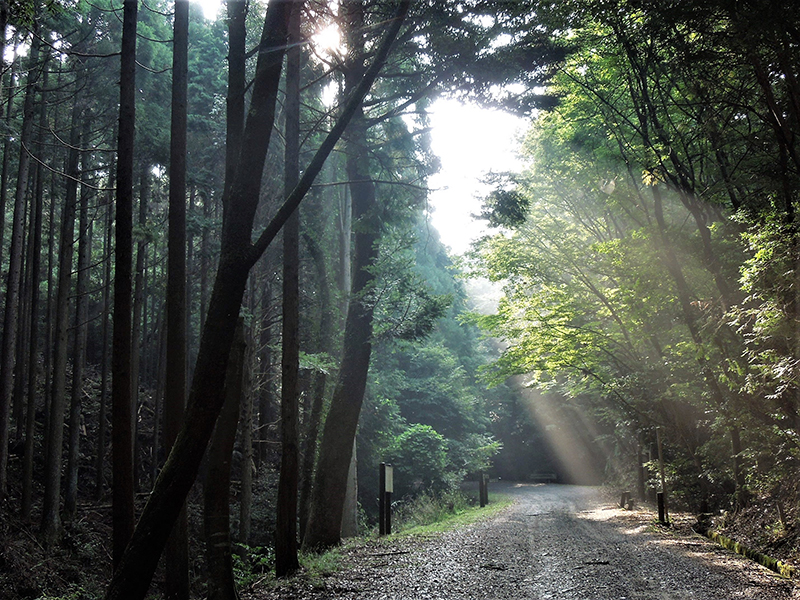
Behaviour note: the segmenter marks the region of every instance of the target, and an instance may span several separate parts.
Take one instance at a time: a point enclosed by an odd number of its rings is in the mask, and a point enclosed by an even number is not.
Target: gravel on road
[[[245,600],[328,599],[372,600],[458,600],[462,599],[601,600],[689,599],[698,600],[800,600],[800,588],[794,583],[691,532],[690,528],[663,529],[654,524],[653,513],[647,510],[622,510],[606,497],[599,488],[559,485],[494,484],[493,491],[514,496],[514,504],[490,520],[425,538],[404,536],[358,543],[344,552],[344,568],[312,584],[302,577],[242,595]]]

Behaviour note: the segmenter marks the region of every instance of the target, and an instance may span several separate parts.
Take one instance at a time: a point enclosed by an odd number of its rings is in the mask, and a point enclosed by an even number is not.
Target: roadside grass
[[[345,539],[342,545],[321,553],[300,552],[299,559],[301,569],[290,579],[276,579],[274,575],[274,556],[261,556],[258,548],[248,549],[251,560],[235,559],[235,573],[239,590],[246,593],[260,587],[278,587],[298,585],[320,588],[324,587],[324,580],[349,566],[348,557],[375,548],[390,549],[394,546],[413,547],[414,540],[423,540],[444,532],[463,527],[491,518],[515,502],[512,497],[500,494],[490,494],[490,503],[482,508],[471,503],[470,498],[460,493],[453,493],[437,497],[424,495],[400,507],[393,523],[393,534],[378,537],[377,528],[359,537]]]
[[[453,499],[447,498],[443,501],[426,495],[421,496],[413,502],[403,511],[398,519],[397,533],[388,537],[417,536],[423,536],[436,534],[472,524],[482,520],[490,518],[509,506],[515,501],[510,496],[499,494],[490,494],[489,503],[484,508],[470,504],[468,499],[462,494],[458,494],[461,499]]]

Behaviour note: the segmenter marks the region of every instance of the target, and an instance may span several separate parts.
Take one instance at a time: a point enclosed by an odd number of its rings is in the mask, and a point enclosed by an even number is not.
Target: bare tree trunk
[[[238,600],[232,567],[229,511],[230,501],[231,460],[237,429],[240,405],[242,401],[243,389],[242,383],[245,347],[243,321],[240,319],[229,360],[225,384],[225,400],[208,453],[208,474],[204,496],[204,524],[209,572],[208,583],[208,600]]]
[[[23,108],[23,119],[20,141],[21,147],[13,215],[11,240],[9,252],[2,345],[0,349],[0,501],[7,496],[7,471],[9,436],[9,420],[13,386],[13,379],[16,345],[20,288],[20,275],[22,270],[24,247],[24,226],[27,190],[30,165],[30,156],[28,152],[33,136],[33,117],[35,94],[40,69],[39,61],[40,41],[38,35],[38,25],[35,24],[30,50],[28,78]]]
[[[165,450],[170,451],[184,418],[186,395],[186,162],[189,0],[175,0],[170,158],[168,258],[166,329],[167,333],[166,380],[164,412],[165,417]],[[166,596],[168,600],[187,600],[189,595],[188,564],[188,523],[186,509],[184,505],[173,528],[166,550]]]
[[[136,40],[138,0],[123,0],[123,26],[120,85],[120,111],[118,131],[114,298],[112,353],[112,417],[113,427],[112,450],[113,482],[112,494],[113,498],[112,520],[113,524],[113,563],[116,570],[120,567],[125,549],[134,531],[134,501],[133,448],[131,413],[132,407],[131,357],[132,353],[131,324],[133,171],[133,156],[135,133],[135,94]]]
[[[170,529],[176,519],[192,486],[224,400],[224,380],[229,356],[250,270],[272,242],[288,217],[296,210],[328,156],[374,81],[387,56],[408,11],[409,2],[402,1],[394,18],[389,20],[384,38],[375,51],[373,63],[361,83],[346,100],[337,121],[306,168],[296,188],[279,209],[255,242],[250,242],[261,190],[261,178],[274,121],[291,2],[287,0],[271,0],[267,10],[253,86],[253,95],[241,146],[249,151],[241,153],[233,185],[225,196],[220,260],[199,351],[184,424],[140,518],[122,561],[118,566],[106,594],[107,600],[126,598],[139,600],[145,595]]]
[[[157,337],[158,353],[156,368],[155,396],[154,405],[152,455],[151,490],[156,481],[160,466],[160,454],[161,440],[162,436],[160,434],[162,421],[166,372],[166,335],[160,326],[161,318],[159,313],[156,330],[160,332]]]
[[[358,485],[357,468],[358,464],[357,457],[357,445],[355,437],[353,441],[352,454],[347,475],[347,481],[342,520],[341,529],[341,534],[344,538],[358,536]]]
[[[73,106],[70,142],[66,172],[68,176],[65,201],[62,217],[61,239],[59,247],[59,268],[56,307],[55,343],[53,365],[53,384],[50,415],[48,426],[48,443],[45,461],[45,487],[41,528],[42,536],[46,545],[52,545],[60,535],[61,523],[59,508],[62,456],[66,386],[69,299],[71,292],[71,279],[74,238],[74,227],[77,199],[77,187],[80,135],[78,130],[81,113],[78,103]]]
[[[81,191],[79,215],[78,269],[76,280],[76,293],[73,356],[73,372],[72,377],[67,470],[64,510],[64,516],[69,521],[73,520],[77,509],[78,485],[78,474],[80,458],[80,449],[81,413],[88,330],[88,284],[92,238],[92,229],[89,220],[89,187],[83,184],[88,184],[89,157],[87,152],[83,152],[81,158]],[[88,127],[90,120],[87,115],[83,123],[82,147],[88,139]]]
[[[132,341],[131,368],[132,428],[134,457],[133,458],[134,480],[134,489],[139,490],[141,486],[140,480],[141,476],[142,448],[138,433],[138,415],[140,404],[139,392],[141,385],[141,371],[142,357],[145,350],[144,336],[146,335],[143,323],[144,285],[144,276],[146,251],[146,243],[143,237],[136,242],[136,256],[133,274],[133,294],[132,327],[131,337]],[[146,226],[150,189],[149,164],[145,163],[141,167],[139,182],[138,227],[142,228]]]
[[[352,196],[354,235],[354,255],[352,290],[345,328],[343,354],[336,385],[324,426],[315,476],[307,528],[303,541],[304,548],[317,549],[338,545],[341,540],[341,528],[354,440],[365,389],[371,353],[373,306],[365,293],[376,277],[370,267],[377,261],[378,224],[377,220],[375,187],[370,175],[367,135],[368,123],[360,107],[353,118],[346,137],[347,172]],[[346,71],[346,88],[355,85],[364,70],[363,59],[364,6],[359,2],[352,2],[343,6],[348,46],[353,53]]]
[[[306,412],[306,418],[304,419],[305,443],[302,459],[301,476],[301,485],[299,495],[299,528],[301,537],[305,533],[308,517],[311,491],[318,444],[319,431],[324,403],[327,375],[323,370],[314,373],[310,391],[310,407]],[[329,289],[324,255],[312,236],[305,236],[306,244],[317,271],[317,294],[320,303],[318,317],[317,352],[330,352],[332,323],[331,314],[331,295]]]
[[[36,190],[32,221],[32,252],[30,256],[31,286],[30,307],[30,340],[29,353],[27,358],[29,365],[27,385],[27,406],[25,422],[25,438],[23,458],[23,486],[21,502],[21,520],[26,523],[30,523],[33,489],[33,469],[35,446],[35,434],[37,366],[39,362],[39,319],[40,313],[39,302],[40,296],[42,228],[43,215],[44,175],[42,166],[37,164]],[[46,120],[46,102],[41,102],[39,120],[41,126]],[[45,71],[43,88],[47,89],[47,71]],[[42,136],[40,132],[39,139],[39,148],[42,147]]]
[[[102,348],[101,383],[98,418],[98,429],[97,446],[95,460],[95,501],[99,501],[102,497],[105,485],[105,478],[104,474],[106,458],[107,424],[109,362],[109,339],[110,335],[109,318],[111,310],[111,296],[110,292],[111,284],[111,242],[113,234],[113,207],[109,199],[106,214],[105,233],[103,249],[105,259],[102,298]],[[109,188],[114,188],[115,180],[113,174],[115,170],[111,170]]]
[[[258,434],[257,438],[258,444],[256,455],[256,464],[260,467],[261,463],[266,460],[268,451],[267,436],[270,425],[274,418],[274,396],[272,365],[273,361],[271,348],[273,336],[271,316],[266,307],[271,306],[273,294],[272,289],[272,282],[267,282],[264,286],[263,300],[262,304],[265,308],[263,312],[259,340],[259,347],[261,351],[260,361],[262,382],[259,387],[258,406]]]
[[[9,174],[10,136],[4,136],[2,166],[0,170],[0,264],[3,263],[4,255],[3,248],[4,250],[5,227],[6,223],[5,216],[7,200],[8,184]],[[14,57],[11,63],[8,75],[8,87],[5,109],[5,125],[10,129],[10,124],[11,120],[14,96],[13,83],[16,76],[16,69],[18,62],[15,48]]]
[[[286,577],[300,568],[297,553],[297,507],[299,448],[299,335],[299,211],[295,211],[283,227],[283,305],[281,377],[281,459],[277,503],[276,542],[276,577]],[[285,115],[285,162],[284,191],[287,196],[296,185],[299,178],[300,58],[300,20],[302,3],[295,3],[289,23],[289,49],[287,53]]]
[[[239,528],[238,539],[241,543],[248,544],[251,532],[251,524],[253,489],[253,464],[254,460],[252,431],[253,427],[253,398],[250,392],[250,383],[252,379],[252,360],[247,360],[245,364],[248,370],[245,374],[245,387],[247,391],[242,397],[241,418],[242,430],[241,437],[242,455]]]

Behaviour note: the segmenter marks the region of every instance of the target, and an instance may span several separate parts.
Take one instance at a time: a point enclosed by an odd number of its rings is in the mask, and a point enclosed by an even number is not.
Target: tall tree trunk
[[[155,482],[160,468],[161,430],[163,410],[166,373],[166,335],[160,326],[162,319],[160,315],[166,311],[160,311],[156,329],[159,333],[157,336],[157,344],[158,350],[156,366],[154,411],[153,422],[153,438],[151,451],[152,455],[151,486],[151,490]]]
[[[146,350],[145,338],[147,329],[143,323],[144,303],[144,283],[146,256],[147,249],[144,237],[140,237],[136,244],[136,256],[133,274],[133,301],[131,338],[132,342],[131,367],[131,395],[133,450],[134,489],[139,491],[140,487],[142,453],[141,442],[138,433],[139,391],[142,378],[141,373],[142,357]],[[146,227],[150,190],[150,180],[149,173],[151,166],[148,162],[141,166],[139,181],[138,225],[141,230]]]
[[[99,400],[97,446],[95,458],[95,501],[100,501],[104,492],[105,482],[105,476],[107,429],[108,386],[109,370],[109,345],[110,329],[109,318],[111,310],[111,268],[112,264],[111,255],[111,244],[114,226],[113,215],[113,206],[109,195],[106,211],[106,217],[103,249],[104,263],[104,275],[103,279],[101,325],[102,334],[100,396]],[[108,188],[113,189],[115,185],[114,171],[112,168]]]
[[[0,170],[0,264],[2,264],[4,259],[4,251],[5,229],[6,221],[5,217],[7,203],[10,155],[11,137],[7,135],[3,137],[3,153],[2,166]],[[4,122],[6,127],[10,130],[10,126],[15,94],[13,88],[13,83],[15,79],[18,61],[15,48],[14,54],[7,77],[8,81],[5,105],[5,113]]]
[[[388,21],[386,35],[375,51],[373,63],[360,85],[347,99],[336,122],[305,170],[298,185],[254,243],[250,242],[261,190],[261,179],[273,125],[291,2],[287,0],[272,0],[267,9],[254,81],[251,104],[241,146],[249,151],[241,153],[233,185],[223,199],[224,207],[220,260],[199,351],[184,424],[140,518],[122,562],[117,568],[106,594],[107,600],[122,598],[139,599],[145,595],[170,529],[177,518],[193,483],[224,400],[224,377],[249,273],[308,191],[316,176],[371,86],[386,58],[408,10],[409,3],[405,0],[400,3],[396,16]]]
[[[186,395],[186,164],[188,54],[189,0],[175,0],[170,160],[167,296],[166,325],[167,329],[166,382],[164,411],[165,419],[165,450],[171,449],[184,418]],[[188,566],[188,523],[186,509],[184,505],[173,528],[166,550],[166,596],[168,600],[187,600],[189,593]]]
[[[276,577],[285,577],[300,568],[297,553],[297,508],[299,445],[299,318],[299,211],[295,211],[287,221],[283,231],[283,286],[281,384],[281,459],[277,503],[276,542]],[[300,59],[300,22],[302,3],[295,3],[290,17],[286,72],[285,127],[285,161],[284,192],[287,197],[299,180]]]
[[[300,535],[304,535],[307,524],[313,476],[318,444],[319,431],[324,403],[327,375],[321,370],[314,373],[310,391],[310,407],[306,412],[304,427],[305,433],[304,437],[305,443],[302,459],[301,476],[301,485],[299,495],[299,523]],[[312,236],[305,236],[306,244],[317,271],[317,295],[319,299],[317,342],[317,351],[330,354],[332,321],[331,316],[331,294],[329,288],[324,254]]]
[[[69,522],[74,518],[77,508],[78,486],[78,473],[80,458],[80,442],[82,397],[84,390],[84,370],[86,359],[86,348],[88,332],[88,284],[92,238],[92,229],[89,220],[89,189],[88,185],[89,157],[87,152],[83,152],[81,158],[81,191],[79,215],[78,269],[76,280],[75,326],[73,340],[73,372],[72,377],[67,471],[64,510],[64,516]],[[87,143],[90,119],[85,118],[83,124],[82,146]]]
[[[53,378],[52,364],[54,359],[55,313],[56,309],[55,302],[54,277],[56,260],[55,253],[57,246],[57,223],[61,223],[63,215],[59,213],[59,203],[63,204],[61,191],[58,184],[63,179],[55,173],[51,173],[49,201],[47,272],[46,278],[48,282],[47,291],[45,328],[45,356],[43,368],[45,380],[44,385],[44,432],[49,431],[49,417],[52,400]],[[58,131],[61,124],[61,111],[56,111],[53,128]],[[42,453],[46,456],[49,441],[46,435],[44,436]],[[56,88],[60,87],[62,80],[62,76],[59,72]]]
[[[242,400],[241,415],[240,419],[242,428],[241,439],[242,454],[240,504],[238,540],[244,544],[249,544],[251,531],[253,487],[253,465],[254,459],[252,430],[253,426],[253,397],[250,392],[252,376],[252,360],[246,360],[245,389],[249,391],[244,393]]]
[[[29,179],[30,157],[28,150],[31,146],[33,135],[34,101],[40,69],[39,61],[40,41],[38,34],[38,17],[35,22],[30,51],[28,77],[23,108],[23,119],[20,137],[20,153],[17,182],[13,211],[11,241],[9,251],[2,346],[0,350],[0,501],[7,495],[7,472],[9,437],[9,420],[12,394],[20,292],[20,278],[24,249],[24,226],[27,188]]]
[[[229,360],[225,383],[225,401],[213,435],[208,454],[208,474],[204,496],[204,524],[207,558],[209,570],[208,583],[208,600],[238,600],[232,566],[229,511],[230,497],[231,461],[243,392],[242,384],[245,349],[243,320],[240,319]]]
[[[39,305],[41,272],[41,258],[44,182],[44,170],[41,165],[37,165],[36,190],[32,221],[32,251],[29,258],[31,274],[30,319],[30,340],[29,353],[27,358],[29,365],[27,385],[27,407],[25,423],[25,437],[22,474],[23,482],[20,517],[23,522],[30,523],[33,491],[33,468],[35,448],[35,439],[37,366],[39,362],[39,324],[40,310]],[[38,145],[41,151],[43,139],[42,132],[46,117],[46,102],[41,102],[39,118],[40,132]],[[44,73],[43,88],[47,89],[47,71]]]
[[[272,362],[273,364],[272,351],[273,335],[272,316],[268,309],[272,304],[273,290],[271,281],[267,281],[264,287],[262,304],[265,308],[261,317],[261,324],[258,347],[262,350],[259,362],[261,368],[260,374],[262,381],[259,387],[258,406],[258,445],[256,455],[256,464],[260,467],[261,463],[267,459],[269,447],[267,443],[267,436],[270,424],[274,418],[274,399],[275,395],[273,381]]]
[[[29,370],[27,360],[30,337],[30,324],[29,317],[31,308],[30,304],[31,286],[30,257],[33,250],[32,246],[33,236],[29,234],[24,242],[26,249],[23,259],[24,266],[20,274],[20,293],[18,317],[20,324],[17,331],[16,354],[14,370],[14,381],[12,393],[12,410],[11,419],[14,424],[15,436],[14,445],[18,447],[22,442],[22,437],[24,426],[25,402],[25,384]],[[27,233],[31,228],[32,217],[32,205],[26,212],[24,228]],[[36,189],[36,173],[39,169],[35,169],[28,186]]]
[[[59,246],[59,266],[56,304],[55,337],[53,367],[53,385],[47,437],[48,441],[45,463],[45,487],[41,528],[42,536],[46,545],[51,545],[59,538],[61,527],[59,504],[60,496],[64,415],[66,404],[66,383],[69,307],[74,239],[74,227],[77,199],[77,190],[80,136],[78,127],[81,115],[80,105],[76,103],[73,107],[70,142],[66,172],[68,176],[65,201],[62,217],[61,239]]]
[[[376,263],[379,225],[376,208],[375,186],[370,175],[367,135],[368,123],[360,106],[350,124],[346,137],[347,173],[351,191],[354,229],[353,275],[351,295],[345,327],[343,354],[336,384],[323,431],[313,489],[307,528],[303,541],[304,548],[317,549],[338,545],[341,540],[341,527],[347,488],[347,476],[368,373],[371,351],[373,316],[373,305],[365,293],[376,277],[370,267]],[[361,2],[351,2],[342,7],[346,24],[347,45],[353,53],[346,71],[346,88],[352,88],[364,71],[363,60],[364,8]]]
[[[133,178],[133,156],[135,132],[135,90],[136,40],[138,0],[123,0],[123,26],[120,85],[120,110],[118,132],[117,166],[114,299],[112,353],[112,452],[113,482],[112,487],[113,563],[116,570],[120,567],[125,549],[134,531],[134,493],[131,380],[132,342],[131,338],[132,238]]]

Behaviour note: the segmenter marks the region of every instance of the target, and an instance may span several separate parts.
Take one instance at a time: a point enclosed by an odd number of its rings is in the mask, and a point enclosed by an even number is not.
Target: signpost
[[[391,498],[393,491],[393,469],[392,464],[380,463],[379,502],[379,535],[387,535],[391,534]]]

